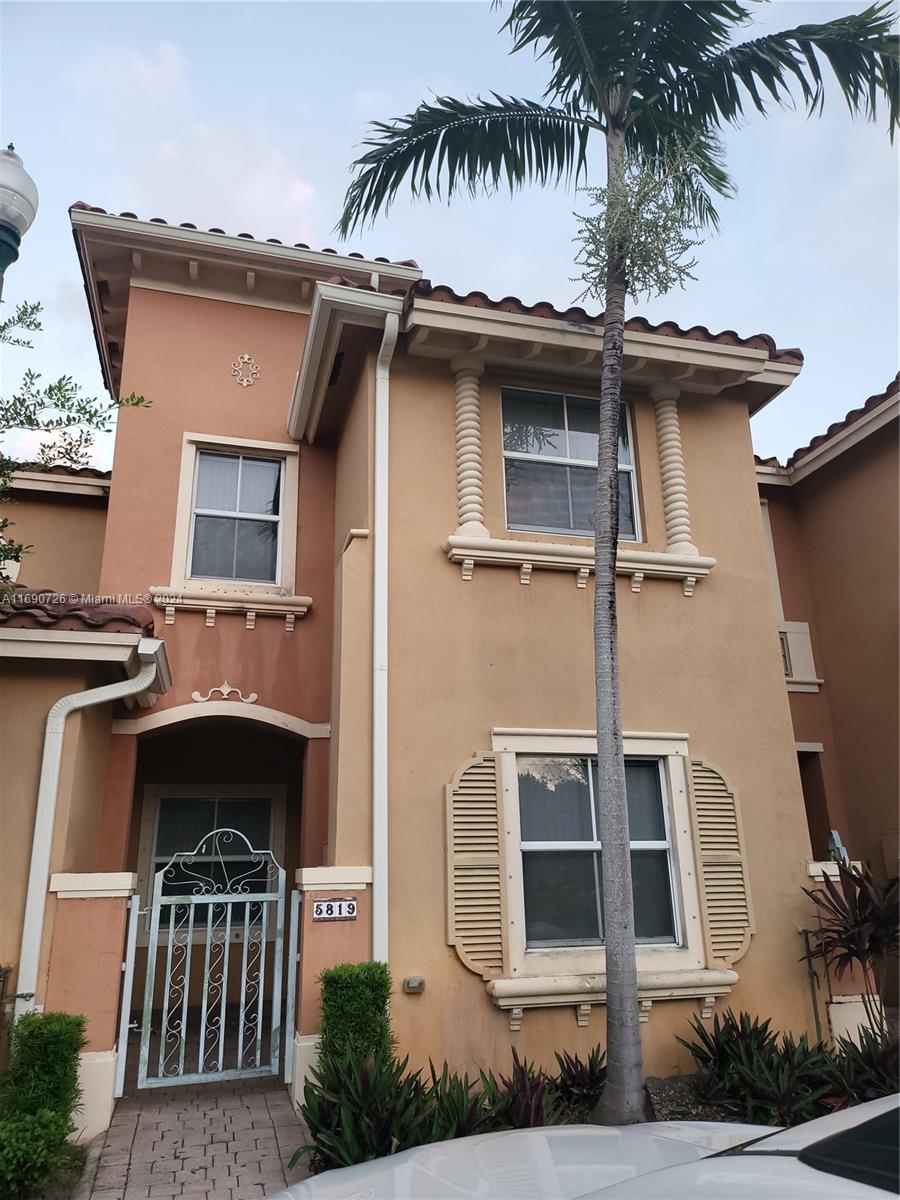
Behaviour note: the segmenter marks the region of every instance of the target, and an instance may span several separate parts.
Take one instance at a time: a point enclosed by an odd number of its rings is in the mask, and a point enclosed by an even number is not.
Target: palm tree
[[[714,197],[732,193],[719,136],[722,125],[740,123],[746,105],[765,115],[769,105],[788,106],[799,100],[811,115],[821,111],[824,97],[823,67],[827,64],[851,111],[875,119],[878,105],[887,100],[891,135],[900,118],[898,49],[890,6],[882,2],[855,14],[733,44],[732,32],[752,19],[751,9],[735,0],[562,0],[515,0],[503,27],[513,36],[513,52],[531,47],[552,71],[542,103],[499,95],[463,101],[441,96],[405,116],[373,124],[347,193],[338,229],[343,235],[389,208],[405,180],[414,198],[451,198],[455,193],[570,182],[586,172],[588,147],[596,135],[605,138],[608,196],[616,196],[627,162],[660,163],[670,154],[689,155],[695,167],[675,180],[676,203],[697,225],[717,225]],[[608,1076],[597,1120],[628,1124],[642,1119],[643,1099],[627,806],[618,674],[615,563],[618,529],[617,448],[627,279],[623,255],[611,246],[606,261],[604,335],[600,384],[598,462],[595,510],[595,648],[598,755],[607,989]]]

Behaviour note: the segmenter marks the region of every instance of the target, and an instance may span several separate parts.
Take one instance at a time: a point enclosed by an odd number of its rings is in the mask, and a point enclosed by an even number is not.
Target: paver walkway
[[[103,1144],[92,1189],[85,1194],[92,1200],[175,1200],[182,1197],[209,1200],[262,1200],[290,1183],[307,1177],[303,1159],[293,1172],[286,1166],[292,1154],[304,1140],[302,1127],[285,1088],[266,1079],[149,1090],[119,1101]]]

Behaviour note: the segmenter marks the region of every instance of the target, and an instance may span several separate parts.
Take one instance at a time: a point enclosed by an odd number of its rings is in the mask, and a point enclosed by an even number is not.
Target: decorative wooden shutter
[[[462,767],[446,790],[447,848],[447,943],[454,946],[460,959],[467,968],[485,978],[498,976],[503,972],[506,912],[502,857],[502,837],[497,756],[492,753],[478,756]]]
[[[739,803],[737,796],[720,773],[703,760],[691,760],[691,788],[692,814],[706,942],[708,966],[712,968],[732,965],[746,953],[754,927]]]

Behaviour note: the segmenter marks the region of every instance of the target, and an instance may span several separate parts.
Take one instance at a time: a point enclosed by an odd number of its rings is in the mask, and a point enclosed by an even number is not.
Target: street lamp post
[[[6,268],[18,259],[21,239],[33,223],[38,207],[38,194],[36,185],[24,168],[21,158],[11,142],[5,150],[0,150],[0,296]]]

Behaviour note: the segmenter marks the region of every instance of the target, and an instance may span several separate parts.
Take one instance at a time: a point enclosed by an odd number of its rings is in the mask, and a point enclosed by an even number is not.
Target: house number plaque
[[[358,904],[356,899],[343,897],[345,898],[313,899],[313,921],[353,921],[357,919]]]

